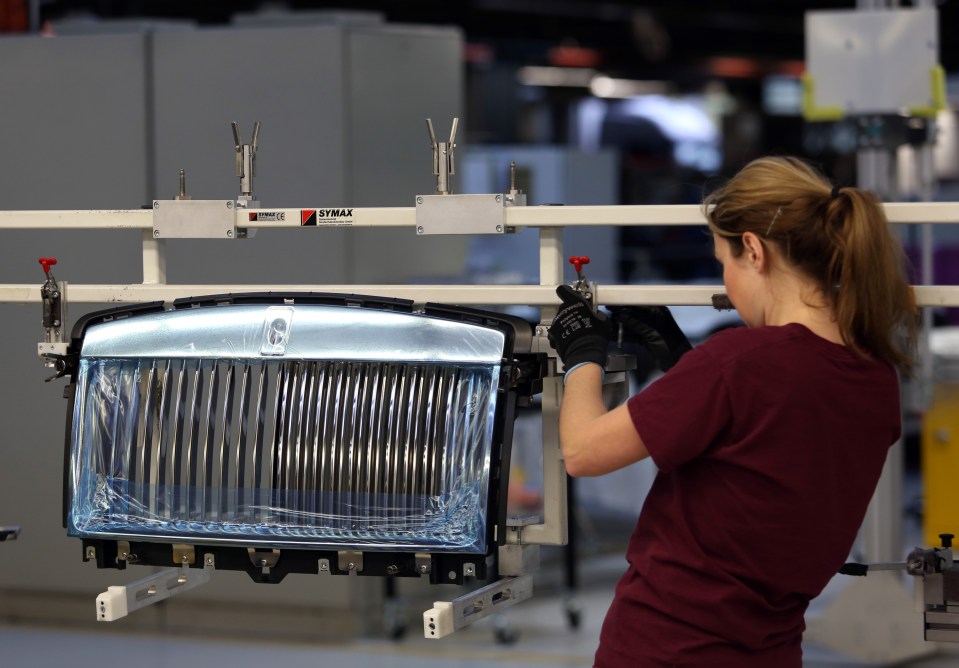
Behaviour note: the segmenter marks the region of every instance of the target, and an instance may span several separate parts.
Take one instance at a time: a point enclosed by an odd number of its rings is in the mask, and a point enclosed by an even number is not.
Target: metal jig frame
[[[526,207],[524,195],[513,187],[503,195],[449,195],[448,175],[453,173],[451,157],[456,128],[455,121],[449,143],[438,143],[429,125],[438,195],[417,196],[415,207],[338,209],[335,219],[325,222],[317,216],[319,209],[260,208],[252,193],[253,165],[259,126],[254,128],[252,145],[243,144],[234,125],[241,193],[236,200],[193,200],[186,194],[183,174],[179,196],[175,200],[155,201],[151,210],[0,211],[0,231],[20,229],[33,231],[139,229],[142,235],[142,284],[69,285],[69,302],[78,303],[172,301],[179,298],[231,292],[297,292],[356,293],[409,299],[418,304],[437,302],[465,305],[527,305],[541,308],[541,322],[537,327],[533,351],[551,353],[550,375],[544,380],[542,406],[544,449],[544,516],[542,521],[512,522],[500,553],[500,574],[506,578],[451,602],[439,602],[423,615],[426,638],[439,638],[495,611],[508,607],[532,595],[531,571],[537,566],[539,545],[561,545],[567,542],[566,476],[558,439],[558,414],[564,385],[546,337],[546,328],[556,312],[555,287],[564,281],[563,228],[577,226],[705,225],[702,209],[695,205]],[[168,284],[164,249],[166,238],[219,238],[231,240],[246,238],[254,228],[304,228],[304,234],[319,234],[324,227],[407,227],[415,234],[509,233],[522,228],[539,229],[539,284],[499,285],[258,285]],[[105,621],[207,581],[214,565],[208,562],[199,576],[175,567],[124,587],[112,587],[98,598],[98,619]],[[589,285],[595,304],[710,305],[723,286],[629,285]],[[903,203],[883,205],[892,224],[959,223],[959,203]],[[58,289],[58,315],[44,319],[46,334],[37,351],[50,362],[66,350],[67,282],[52,282]],[[52,277],[47,266],[48,281],[43,284],[0,284],[0,303],[42,303],[49,308]],[[959,286],[915,286],[916,301],[919,306],[959,306]],[[625,371],[606,375],[614,393],[625,399],[627,388]],[[459,229],[449,221],[464,221]]]

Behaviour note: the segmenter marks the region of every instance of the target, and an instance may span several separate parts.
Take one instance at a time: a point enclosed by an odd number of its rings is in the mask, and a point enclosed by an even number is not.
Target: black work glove
[[[585,362],[593,362],[605,368],[608,346],[611,335],[611,329],[605,317],[594,313],[586,299],[567,285],[560,285],[555,292],[563,302],[548,330],[548,341],[557,351],[567,370]]]
[[[693,348],[673,318],[668,308],[664,306],[622,306],[609,308],[615,320],[623,328],[623,341],[640,344],[651,353],[659,369],[665,372],[677,363],[680,357]]]

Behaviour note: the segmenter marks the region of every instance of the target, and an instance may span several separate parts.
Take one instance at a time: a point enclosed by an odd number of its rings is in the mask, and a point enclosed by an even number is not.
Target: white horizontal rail
[[[683,225],[704,225],[705,221],[700,205],[622,205],[618,206],[518,206],[505,208],[506,226],[517,228],[538,227]],[[153,225],[153,211],[148,209],[129,210],[0,211],[0,229],[58,230],[63,229],[151,229]],[[416,209],[412,207],[336,209],[349,212],[349,216],[331,216],[324,222],[322,216],[311,229],[330,227],[405,227],[416,228]],[[887,217],[891,223],[919,224],[924,223],[942,224],[959,223],[959,202],[884,203]],[[325,209],[263,208],[253,210],[237,208],[236,226],[247,229],[300,228],[303,211],[321,211]],[[277,213],[268,221],[249,221],[250,213]]]
[[[524,285],[259,285],[163,284],[89,285],[70,283],[69,288],[69,303],[134,303],[154,301],[171,301],[185,297],[256,292],[304,292],[366,295],[379,297],[408,299],[420,304],[431,302],[478,306],[554,306],[559,303],[554,286]],[[712,305],[712,295],[724,293],[724,286],[646,285],[598,285],[597,302],[606,305],[625,305],[636,304],[676,306],[685,305]],[[959,286],[915,286],[916,299],[919,306],[959,307]],[[0,284],[0,303],[27,304],[40,302],[40,288],[39,284]]]

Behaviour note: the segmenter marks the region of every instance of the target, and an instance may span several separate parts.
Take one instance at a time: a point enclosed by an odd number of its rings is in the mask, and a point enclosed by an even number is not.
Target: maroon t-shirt
[[[743,328],[723,331],[685,355],[671,371],[628,401],[629,413],[659,472],[644,505],[627,552],[628,566],[604,623],[595,665],[636,668],[647,666],[800,667],[803,616],[810,599],[817,596],[847,558],[882,469],[889,446],[899,438],[901,428],[898,379],[891,365],[863,358],[814,334],[800,324],[779,327]]]

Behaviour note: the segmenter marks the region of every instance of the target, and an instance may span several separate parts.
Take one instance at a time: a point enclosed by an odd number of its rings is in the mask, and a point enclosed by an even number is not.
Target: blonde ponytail
[[[854,187],[833,188],[823,176],[809,165],[795,158],[768,157],[752,161],[724,186],[707,197],[704,202],[704,211],[711,229],[728,240],[733,254],[738,257],[743,252],[742,233],[753,232],[765,243],[775,245],[784,260],[812,280],[832,307],[841,335],[846,345],[861,354],[879,357],[907,373],[912,367],[917,321],[914,297],[906,279],[904,252],[892,233],[880,203],[872,194]]]

